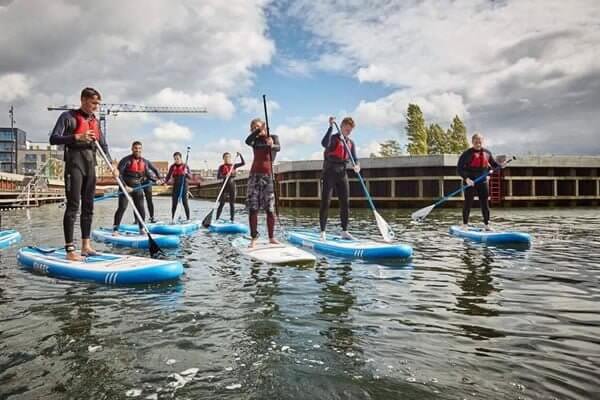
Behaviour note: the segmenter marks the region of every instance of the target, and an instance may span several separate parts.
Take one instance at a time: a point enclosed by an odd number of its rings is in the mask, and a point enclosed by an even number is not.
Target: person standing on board
[[[132,189],[141,186],[148,175],[151,163],[142,156],[142,143],[138,141],[133,141],[131,149],[131,154],[121,159],[118,165],[118,169],[122,180],[125,185]],[[126,209],[128,205],[128,201],[125,194],[119,194],[118,207],[114,216],[113,231],[113,235],[118,235],[118,229]],[[131,190],[130,195],[141,217],[145,220],[144,199],[144,190]],[[136,221],[139,226],[140,233],[145,234],[142,222],[136,216]]]
[[[354,120],[348,116],[342,120],[340,129],[341,133],[332,134],[335,117],[329,117],[329,127],[321,143],[325,149],[324,154],[324,158],[323,169],[321,177],[321,198],[319,215],[321,235],[321,240],[326,240],[326,228],[331,198],[335,187],[339,201],[340,215],[342,231],[341,237],[350,240],[355,239],[348,231],[349,205],[349,184],[346,169],[351,156],[356,163],[358,161],[354,142],[349,137],[355,126]],[[360,165],[356,164],[353,169],[356,173],[360,172]]]
[[[237,169],[245,165],[245,162],[241,153],[237,152],[237,154],[240,158],[240,162],[234,165],[232,161],[230,153],[226,152],[223,156],[224,163],[218,167],[217,180],[225,180],[230,173],[229,178],[219,201],[219,205],[217,210],[216,219],[218,220],[222,212],[226,202],[225,197],[227,195],[230,208],[230,219],[233,224],[234,220],[235,209],[236,187],[233,178],[235,177]]]
[[[173,154],[174,162],[170,167],[164,181],[169,182],[173,177],[172,200],[172,220],[174,220],[176,209],[177,209],[180,197],[186,214],[186,220],[190,221],[190,214],[188,202],[188,188],[187,179],[191,179],[191,173],[189,167],[184,163],[180,152],[176,152]]]
[[[64,168],[66,207],[63,220],[66,258],[71,261],[81,261],[83,257],[97,254],[91,245],[90,236],[93,217],[94,200],[96,183],[96,140],[111,161],[106,139],[94,114],[101,101],[101,95],[97,90],[88,87],[82,90],[80,99],[81,104],[79,109],[66,111],[60,115],[50,136],[49,141],[51,145],[64,145]],[[76,254],[74,240],[74,225],[81,204],[80,226],[82,239],[81,255]],[[118,179],[119,174],[116,169],[112,175]]]
[[[277,135],[267,135],[266,126],[262,120],[257,118],[251,121],[250,128],[251,133],[246,140],[246,144],[253,148],[254,157],[250,172],[248,179],[247,196],[246,204],[249,211],[249,222],[251,233],[251,238],[250,249],[255,246],[258,236],[258,214],[259,210],[265,210],[267,217],[267,225],[269,240],[270,244],[280,244],[274,237],[275,219],[275,204],[274,183],[272,177],[272,164],[276,156],[276,153],[280,151],[280,145]]]
[[[493,157],[491,152],[483,147],[483,136],[479,133],[475,133],[472,137],[472,147],[463,152],[459,158],[457,166],[458,174],[462,177],[464,184],[469,186],[464,192],[464,200],[462,216],[463,218],[463,229],[468,227],[469,217],[475,195],[477,195],[479,199],[485,229],[490,231],[489,221],[490,217],[490,213],[488,201],[489,194],[488,183],[489,178],[475,184],[474,180],[483,174],[491,168],[498,168],[504,165],[497,162]]]
[[[162,184],[163,180],[159,171],[154,165],[153,163],[148,160],[144,159],[146,163],[146,170],[147,172],[144,180],[142,183],[144,195],[147,205],[149,216],[149,222],[156,223],[157,221],[155,218],[154,210],[153,197],[153,191],[152,189],[154,184]]]

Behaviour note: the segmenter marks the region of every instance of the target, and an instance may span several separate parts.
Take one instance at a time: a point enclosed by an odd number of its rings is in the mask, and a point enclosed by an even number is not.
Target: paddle
[[[278,192],[277,188],[278,186],[275,180],[272,151],[268,151],[271,170],[271,177],[273,184],[274,188],[275,205],[275,209],[278,225],[285,231],[284,227],[281,223],[279,212],[278,200],[279,200]],[[267,137],[271,137],[270,133],[268,115],[266,95],[263,94],[263,102],[265,118]]]
[[[216,200],[214,205],[210,212],[206,215],[202,221],[202,226],[206,228],[207,228],[212,224],[213,220],[213,218],[214,210],[218,207],[219,201],[223,193],[229,179],[231,175],[234,170],[233,166],[226,176],[222,186]],[[234,159],[233,162],[234,165],[237,158],[237,153]]]
[[[142,218],[124,184],[118,176],[116,180],[123,194],[127,199],[129,203],[132,207],[135,215],[138,219],[145,230],[149,241],[149,248],[151,256],[155,257],[160,254],[164,254],[158,245],[152,237],[147,226]],[[97,149],[106,163],[113,172],[115,171],[115,167],[109,162],[108,158],[102,149],[98,141],[94,141]]]
[[[182,182],[180,188],[175,213],[173,217],[173,224],[178,219],[179,203],[182,200],[183,196],[183,189],[185,185],[186,181],[185,181],[187,173],[187,165],[188,163],[191,146],[187,146],[186,159],[185,157],[184,168],[184,174],[182,178]],[[187,191],[186,194],[187,196]]]
[[[358,177],[369,204],[375,217],[378,228],[383,238],[384,242],[392,242],[395,236],[393,230],[385,220],[377,211],[370,194],[362,176],[359,172],[355,172]],[[357,165],[356,161],[353,156],[344,137],[339,128],[338,124],[334,120],[333,124],[335,125],[337,132],[340,136],[340,140],[344,143],[345,148],[354,167]]]
[[[419,222],[423,221],[435,207],[442,204],[455,195],[465,190],[470,185],[464,185],[458,189],[442,198],[435,203],[431,205],[418,210],[412,213],[411,217],[414,221]],[[487,178],[490,174],[503,168],[517,158],[513,156],[512,158],[507,161],[504,165],[487,171],[473,181],[473,185],[477,184]]]

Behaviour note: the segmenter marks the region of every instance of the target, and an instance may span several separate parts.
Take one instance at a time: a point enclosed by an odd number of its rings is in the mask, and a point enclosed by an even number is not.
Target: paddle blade
[[[212,221],[213,211],[215,210],[211,210],[205,217],[202,221],[202,226],[206,228],[207,228],[211,225]]]
[[[424,220],[433,209],[435,206],[435,204],[423,208],[416,211],[411,214],[412,219],[416,222],[420,222]]]
[[[377,211],[374,211],[376,222],[384,241],[387,242],[392,242],[395,236],[394,232],[393,231],[389,225]]]
[[[151,257],[155,258],[159,255],[164,255],[163,251],[162,250],[155,241],[152,237],[150,233],[147,233],[148,238],[149,242],[149,249]]]

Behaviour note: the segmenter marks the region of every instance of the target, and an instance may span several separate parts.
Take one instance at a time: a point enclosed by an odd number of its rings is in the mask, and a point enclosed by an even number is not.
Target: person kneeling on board
[[[216,219],[218,220],[220,217],[226,202],[226,195],[230,208],[230,220],[232,224],[234,221],[235,208],[236,188],[233,178],[235,177],[237,169],[245,165],[245,162],[241,153],[237,152],[237,154],[240,158],[240,162],[234,165],[230,153],[227,152],[223,154],[223,164],[218,167],[217,179],[225,181],[225,180],[229,174],[229,178],[221,196],[217,210]]]
[[[137,187],[141,186],[148,173],[148,168],[149,162],[142,157],[142,143],[138,141],[133,141],[131,149],[132,153],[120,160],[118,167],[123,183],[128,187],[128,191],[141,217],[145,220],[144,199],[144,190],[132,190]],[[113,235],[119,235],[118,229],[128,204],[127,197],[123,193],[119,195],[118,206],[114,216],[113,229]],[[140,234],[146,234],[142,222],[136,216],[136,222],[138,223]]]
[[[329,117],[329,127],[321,143],[325,149],[324,154],[324,158],[323,169],[321,177],[321,196],[319,217],[320,223],[321,239],[326,241],[326,227],[331,199],[334,188],[337,192],[339,203],[342,232],[341,237],[350,240],[355,239],[348,231],[349,207],[349,184],[346,169],[351,156],[356,162],[357,158],[354,143],[349,137],[355,125],[353,119],[349,117],[343,119],[340,127],[341,133],[332,134],[335,117]],[[356,164],[353,168],[357,174],[360,170],[360,165]]]
[[[488,184],[489,176],[484,180],[475,184],[473,180],[482,175],[491,168],[499,168],[506,163],[499,164],[493,157],[491,152],[483,147],[483,136],[479,133],[475,133],[472,137],[472,147],[463,152],[459,158],[457,166],[458,174],[463,178],[464,184],[469,186],[464,192],[464,200],[462,216],[463,220],[462,228],[468,228],[469,217],[475,195],[477,195],[479,200],[482,213],[485,230],[491,230],[489,225],[490,213],[488,200],[489,194]]]
[[[274,184],[272,176],[272,164],[280,147],[279,141],[276,135],[268,136],[265,123],[258,118],[251,121],[250,128],[251,132],[245,143],[253,148],[254,157],[250,172],[248,179],[247,196],[246,204],[249,211],[249,222],[251,233],[251,238],[250,249],[255,246],[258,236],[258,213],[260,209],[265,210],[267,217],[267,225],[269,240],[271,244],[280,244],[274,237],[275,219],[275,203]]]
[[[188,201],[188,190],[187,179],[191,179],[191,173],[189,167],[184,163],[180,152],[176,152],[173,154],[174,160],[174,164],[171,165],[165,178],[165,183],[169,182],[173,177],[172,200],[172,220],[174,220],[176,211],[180,197],[182,202],[186,216],[186,220],[190,221],[190,213]]]
[[[90,235],[93,217],[94,200],[96,184],[96,140],[112,163],[105,136],[101,130],[99,122],[94,114],[101,101],[101,94],[93,88],[84,88],[81,93],[81,107],[77,110],[64,111],[59,117],[49,139],[50,145],[64,145],[64,169],[66,206],[63,221],[66,257],[68,261],[81,261],[86,256],[92,256],[97,254],[91,245]],[[81,255],[76,254],[74,240],[74,225],[81,204],[80,224],[82,240]],[[118,179],[119,173],[114,169],[113,176]]]

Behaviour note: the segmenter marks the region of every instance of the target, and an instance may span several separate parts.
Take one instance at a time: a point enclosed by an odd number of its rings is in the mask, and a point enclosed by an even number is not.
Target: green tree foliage
[[[450,152],[450,148],[449,137],[443,129],[439,124],[431,124],[427,130],[427,136],[428,154],[445,154]]]
[[[423,114],[419,106],[415,104],[409,104],[406,117],[407,125],[405,128],[407,134],[408,140],[407,150],[410,155],[424,155],[428,154],[427,139],[427,131]]]
[[[465,126],[459,117],[455,116],[450,127],[447,132],[448,140],[450,146],[448,150],[453,154],[460,154],[470,146],[467,139],[467,130]]]
[[[377,154],[373,153],[370,155],[372,158],[381,157],[383,158],[400,156],[402,153],[401,144],[396,140],[390,139],[392,140],[387,140],[379,144],[380,148]]]

